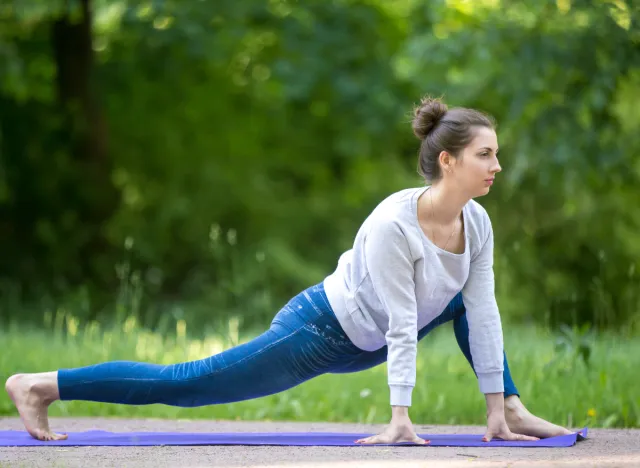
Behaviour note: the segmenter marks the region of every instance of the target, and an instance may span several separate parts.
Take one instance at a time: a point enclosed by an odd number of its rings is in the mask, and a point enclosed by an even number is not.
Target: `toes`
[[[68,439],[68,434],[58,434],[50,431],[38,430],[30,434],[36,439],[42,441],[53,441],[64,440]]]

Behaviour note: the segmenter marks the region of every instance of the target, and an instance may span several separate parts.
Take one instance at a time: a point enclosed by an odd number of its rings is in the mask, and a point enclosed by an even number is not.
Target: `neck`
[[[452,224],[459,218],[463,208],[469,201],[469,197],[452,187],[448,186],[442,181],[438,181],[431,186],[428,191],[432,194],[426,193],[422,205],[422,211],[428,215],[433,221],[444,226]],[[432,212],[431,198],[433,202],[433,210]]]

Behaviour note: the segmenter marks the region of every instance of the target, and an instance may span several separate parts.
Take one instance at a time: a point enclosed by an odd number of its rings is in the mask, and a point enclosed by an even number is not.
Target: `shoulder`
[[[415,200],[419,193],[419,189],[406,189],[401,191],[393,193],[381,201],[374,209],[371,213],[368,220],[370,225],[370,229],[377,229],[389,232],[395,231],[402,232],[406,230],[412,230],[415,225],[413,207]]]
[[[414,214],[414,202],[419,193],[420,189],[406,189],[392,194],[379,203],[371,213],[366,222],[366,229],[367,237],[374,237],[378,238],[386,243],[402,243],[408,246],[411,252],[416,250],[416,242],[419,242],[419,236],[417,236],[417,221]]]
[[[485,208],[481,204],[476,201],[472,199],[466,204],[465,208],[467,211],[468,217],[473,223],[481,225],[490,225],[491,221],[489,216]]]
[[[491,220],[485,208],[480,204],[474,200],[470,200],[465,206],[466,214],[465,218],[467,235],[469,236],[472,245],[480,247],[486,242],[488,238],[492,235],[493,231]]]

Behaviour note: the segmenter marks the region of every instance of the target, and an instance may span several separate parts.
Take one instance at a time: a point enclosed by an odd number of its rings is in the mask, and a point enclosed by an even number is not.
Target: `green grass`
[[[525,405],[536,414],[557,423],[573,427],[588,425],[592,427],[638,427],[640,423],[640,378],[636,375],[640,365],[640,340],[615,336],[584,337],[576,330],[567,333],[563,350],[556,347],[557,335],[532,327],[505,325],[505,339],[511,370]],[[0,367],[3,379],[16,372],[38,372],[86,365],[109,360],[135,360],[165,364],[206,357],[250,338],[238,336],[237,323],[232,320],[219,332],[203,340],[191,339],[185,322],[179,321],[175,331],[170,336],[139,328],[133,318],[124,321],[121,327],[104,330],[94,322],[82,328],[75,318],[62,314],[49,320],[47,329],[33,329],[13,324],[0,331]],[[386,423],[390,415],[385,365],[356,374],[321,376],[283,393],[255,400],[224,405],[184,409],[161,405],[131,406],[85,402],[56,402],[50,409],[51,416],[101,416],[185,419],[206,418],[215,419],[328,421]],[[417,424],[484,424],[484,400],[478,389],[474,375],[458,348],[449,325],[440,328],[420,343],[416,387],[413,394],[412,420]],[[0,393],[0,415],[17,415],[5,391]]]

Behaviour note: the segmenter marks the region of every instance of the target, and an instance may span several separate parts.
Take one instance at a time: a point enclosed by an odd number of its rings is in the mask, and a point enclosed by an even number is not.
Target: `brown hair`
[[[439,99],[426,97],[422,99],[419,106],[415,108],[412,125],[413,131],[417,138],[421,140],[419,156],[418,172],[428,181],[433,181],[441,178],[439,160],[440,152],[445,151],[457,158],[462,150],[472,141],[474,134],[472,127],[480,126],[495,129],[495,122],[493,118],[477,110],[459,107],[450,109]]]

